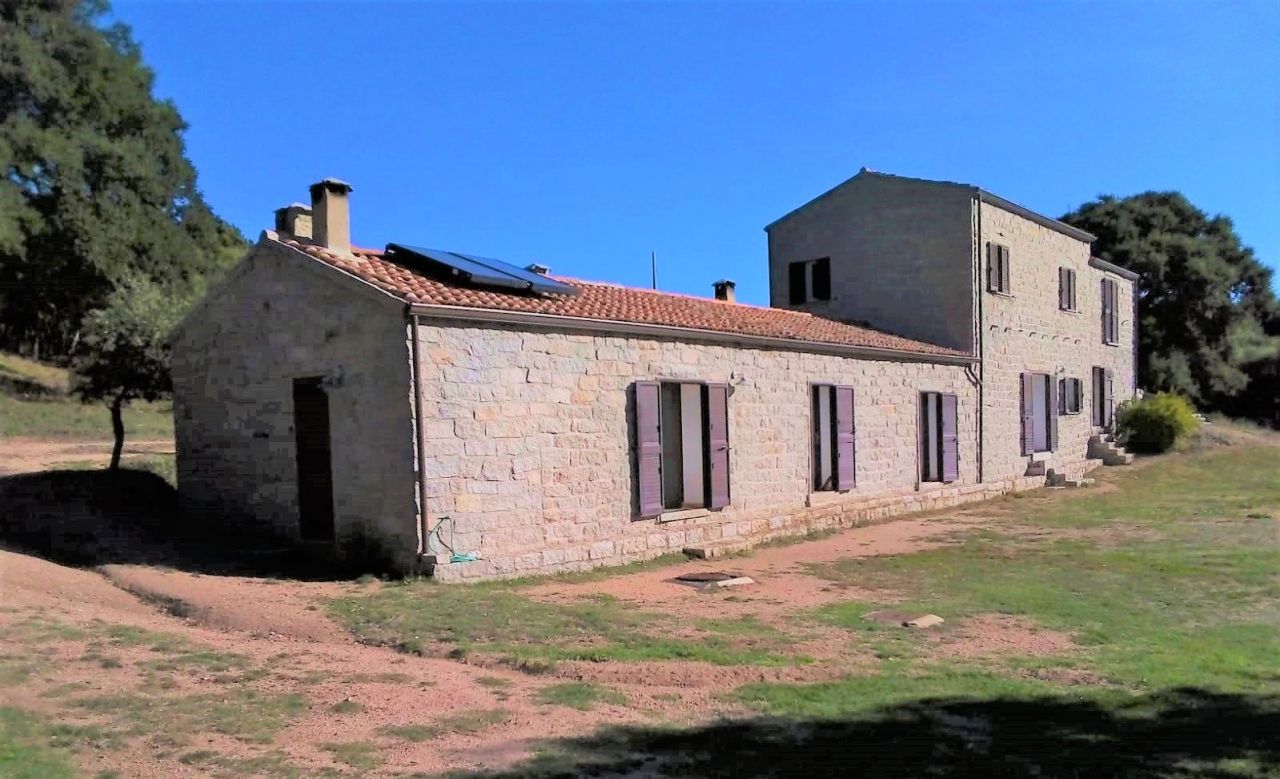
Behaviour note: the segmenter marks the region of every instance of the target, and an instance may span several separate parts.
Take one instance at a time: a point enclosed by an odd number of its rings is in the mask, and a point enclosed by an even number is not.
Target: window
[[[920,473],[920,482],[952,482],[958,479],[957,399],[955,395],[933,392],[923,392],[921,396],[919,429]]]
[[[659,516],[663,511],[694,508],[721,508],[729,504],[729,450],[728,446],[727,385],[686,382],[636,382],[635,387],[635,408],[638,500],[640,517]]]
[[[1114,401],[1113,392],[1113,375],[1110,370],[1100,367],[1094,367],[1092,371],[1093,380],[1092,395],[1092,422],[1094,426],[1104,428],[1109,427],[1112,422]]]
[[[1006,246],[988,242],[987,247],[987,287],[989,291],[1002,294],[1011,294],[1011,286],[1009,250]]]
[[[1102,313],[1102,343],[1109,345],[1115,345],[1119,344],[1118,302],[1117,287],[1114,281],[1110,279],[1103,279],[1101,283]]]
[[[826,301],[831,299],[831,283],[830,258],[821,258],[816,260],[793,262],[789,264],[789,300],[791,304],[800,304],[817,301]]]
[[[1083,404],[1083,396],[1082,381],[1077,378],[1065,378],[1060,381],[1059,394],[1059,399],[1062,414],[1073,415],[1081,413]]]
[[[1061,310],[1070,311],[1077,311],[1076,282],[1076,274],[1074,270],[1060,266],[1059,271],[1059,305]]]
[[[851,386],[815,385],[812,390],[813,452],[813,468],[812,485],[814,491],[848,491],[855,486],[855,440],[853,390]]]
[[[1037,373],[1023,373],[1021,379],[1021,404],[1022,414],[1021,451],[1023,455],[1055,450],[1057,442],[1057,410],[1056,386],[1049,375]]]

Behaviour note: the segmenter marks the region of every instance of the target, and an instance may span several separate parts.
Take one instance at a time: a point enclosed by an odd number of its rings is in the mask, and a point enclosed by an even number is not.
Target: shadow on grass
[[[801,720],[770,718],[731,721],[685,730],[624,727],[606,728],[589,737],[557,741],[532,761],[503,772],[455,775],[496,779],[544,779],[585,776],[742,777],[795,777],[1040,776],[1044,777],[1273,776],[1280,772],[1280,697],[1220,694],[1194,689],[1180,689],[1111,706],[1071,699],[924,700],[881,709],[855,719]]]
[[[158,565],[204,573],[273,576],[307,579],[345,578],[362,571],[339,566],[327,556],[307,552],[281,540],[180,514],[176,489],[155,473],[125,468],[118,471],[51,471],[0,477],[0,545],[31,552],[63,564],[78,566],[94,566],[113,563]]]

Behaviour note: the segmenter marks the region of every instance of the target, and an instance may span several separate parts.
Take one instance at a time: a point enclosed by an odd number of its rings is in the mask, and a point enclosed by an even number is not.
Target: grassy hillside
[[[102,404],[84,404],[69,394],[71,378],[67,370],[22,358],[8,353],[0,353],[0,438],[13,437],[111,439],[109,410]],[[171,438],[173,434],[171,404],[167,402],[131,404],[124,412],[126,436],[134,440]]]

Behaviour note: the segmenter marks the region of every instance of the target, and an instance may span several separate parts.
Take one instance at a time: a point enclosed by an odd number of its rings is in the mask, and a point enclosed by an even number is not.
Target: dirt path
[[[67,441],[18,437],[0,439],[0,475],[11,475],[23,473],[33,473],[76,464],[90,463],[105,467],[109,462],[113,445],[112,441]],[[173,455],[175,443],[171,440],[151,440],[133,441],[126,439],[122,457],[126,459],[158,455]]]

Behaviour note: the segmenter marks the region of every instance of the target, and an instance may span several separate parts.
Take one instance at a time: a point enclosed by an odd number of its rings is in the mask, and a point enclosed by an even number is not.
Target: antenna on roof
[[[657,289],[657,276],[656,253],[657,252],[651,251],[651,277],[652,289],[656,291]]]

